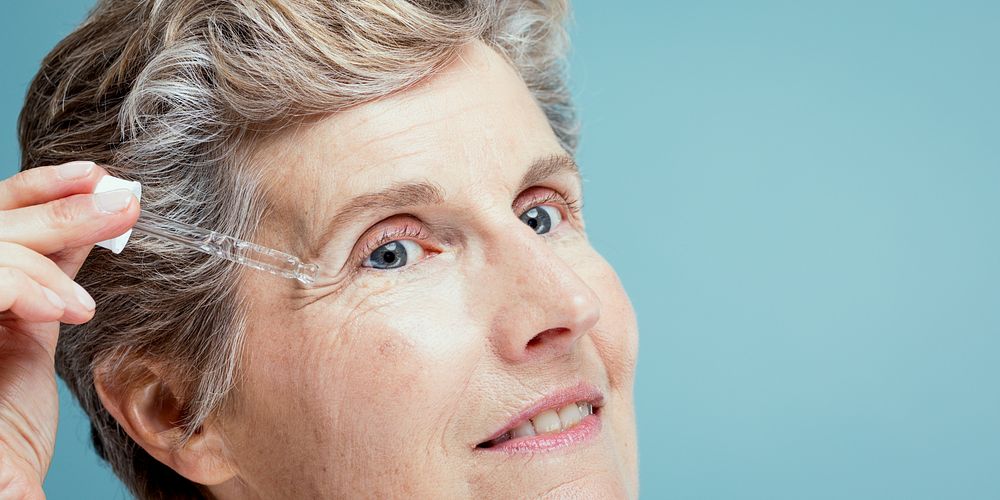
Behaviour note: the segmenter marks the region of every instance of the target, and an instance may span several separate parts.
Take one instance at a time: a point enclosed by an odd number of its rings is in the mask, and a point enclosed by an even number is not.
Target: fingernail
[[[85,307],[88,311],[96,309],[96,304],[92,297],[78,284],[74,282],[75,290],[75,294],[77,299],[79,303]]]
[[[107,213],[115,213],[126,209],[133,198],[132,192],[124,188],[95,194],[94,198],[97,208],[101,211]]]
[[[59,309],[65,309],[66,304],[57,294],[50,289],[46,287],[42,286],[42,291],[46,298],[51,304]]]
[[[96,163],[89,161],[75,161],[59,165],[57,168],[58,176],[64,180],[73,180],[83,178],[90,174]]]

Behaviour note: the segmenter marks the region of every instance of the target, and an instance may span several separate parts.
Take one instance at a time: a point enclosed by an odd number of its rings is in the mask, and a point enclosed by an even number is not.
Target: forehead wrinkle
[[[376,144],[388,142],[416,131],[425,130],[424,134],[413,134],[432,141],[435,136],[440,135],[440,131],[436,132],[428,132],[435,130],[431,125],[443,122],[450,122],[457,116],[464,115],[477,108],[482,107],[482,103],[474,102],[422,120],[415,121],[388,133],[377,133],[362,141],[355,142],[348,152],[358,153]],[[366,120],[363,124],[367,126],[378,126],[375,120]],[[415,139],[411,137],[398,142],[409,144]],[[422,115],[427,116],[433,109]],[[353,129],[359,129],[360,124]],[[398,108],[392,111],[399,112]],[[426,108],[426,104],[421,106]]]
[[[435,120],[423,121],[425,122],[414,123],[392,131],[388,133],[374,134],[363,140],[353,142],[349,148],[345,148],[342,155],[348,157],[358,154],[375,145],[379,145],[393,140],[406,135],[434,121]],[[401,140],[400,143],[409,144],[413,140]],[[391,147],[384,147],[381,149],[391,150]]]

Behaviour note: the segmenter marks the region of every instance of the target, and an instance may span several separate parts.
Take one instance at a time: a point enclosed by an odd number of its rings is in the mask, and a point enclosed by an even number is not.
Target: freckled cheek
[[[453,414],[458,401],[456,395],[473,367],[479,347],[475,343],[475,331],[454,311],[459,310],[441,294],[417,297],[407,293],[405,299],[397,297],[368,308],[343,325],[335,341],[313,360],[314,382],[307,391],[326,398],[331,407],[321,411],[331,416],[338,433],[346,433],[353,442],[364,442],[363,434],[370,434],[379,441],[363,444],[376,450],[387,446],[385,453],[399,453],[401,442],[413,443],[424,440],[431,445],[438,443],[442,432],[441,421]]]
[[[627,293],[613,268],[602,257],[598,256],[585,269],[583,277],[601,299],[601,315],[599,321],[591,333],[594,342],[609,371],[609,377],[614,385],[621,386],[631,385],[634,375],[638,352],[638,326],[635,312]]]

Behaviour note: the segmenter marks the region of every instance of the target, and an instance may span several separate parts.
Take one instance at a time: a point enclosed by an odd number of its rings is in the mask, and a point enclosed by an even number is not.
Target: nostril
[[[569,332],[568,328],[553,328],[544,331],[538,334],[529,340],[526,345],[526,348],[530,349],[540,344],[547,343]]]

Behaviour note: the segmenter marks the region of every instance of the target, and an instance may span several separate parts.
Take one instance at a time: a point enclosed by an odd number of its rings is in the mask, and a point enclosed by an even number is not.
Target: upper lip
[[[589,402],[596,408],[603,406],[604,398],[603,393],[590,383],[580,382],[575,385],[553,391],[528,406],[513,416],[498,430],[480,444],[497,439],[524,421],[548,409],[556,409],[575,402]]]

